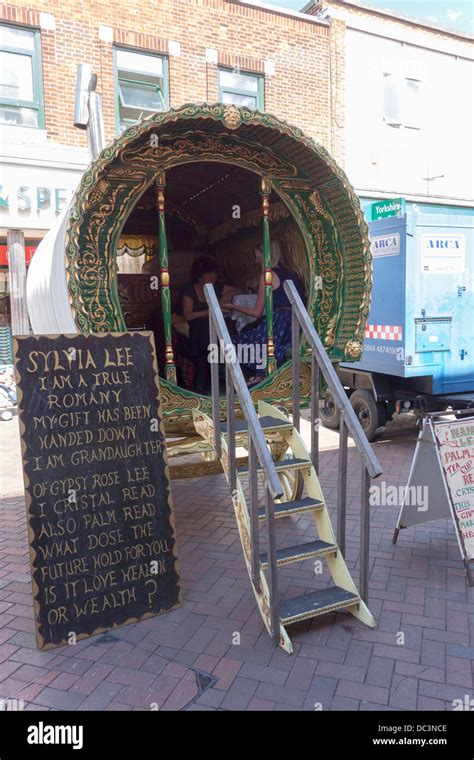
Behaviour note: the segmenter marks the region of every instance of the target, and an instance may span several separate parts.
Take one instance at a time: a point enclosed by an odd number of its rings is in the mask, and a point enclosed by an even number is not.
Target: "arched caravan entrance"
[[[178,386],[189,387],[183,381],[179,351],[184,346],[176,338],[187,334],[188,328],[180,318],[182,288],[188,284],[193,263],[203,255],[215,261],[220,284],[247,292],[257,290],[261,269],[255,258],[255,247],[262,241],[262,208],[261,177],[249,170],[236,165],[213,161],[196,161],[175,166],[167,171],[165,181],[162,174],[159,189],[154,181],[143,194],[124,224],[116,250],[118,288],[124,321],[128,329],[136,329],[148,324],[155,332],[158,360],[163,375],[171,380],[177,374]],[[310,266],[305,240],[286,206],[271,188],[268,197],[268,212],[271,240],[280,243],[281,264],[286,269],[297,272],[306,293],[310,290]],[[160,259],[160,238],[157,222],[161,195],[164,203],[172,329],[172,367],[167,363],[165,326],[166,318],[159,295],[149,286],[157,283],[163,268]],[[231,330],[235,322],[230,318],[228,324]]]
[[[163,307],[165,359],[162,387],[165,416],[171,424],[191,415],[192,409],[207,407],[209,402],[173,382],[170,348],[172,278],[176,265],[173,235],[186,250],[210,252],[222,266],[236,269],[232,251],[240,250],[246,256],[262,233],[262,209],[267,209],[270,231],[287,238],[286,255],[294,257],[293,266],[305,279],[308,310],[332,360],[356,360],[360,355],[370,299],[371,279],[371,259],[367,227],[357,198],[346,177],[324,149],[303,135],[301,131],[269,115],[230,105],[190,105],[156,114],[125,131],[111,146],[107,147],[85,173],[70,209],[66,242],[66,268],[69,298],[76,326],[83,332],[118,331],[137,326],[130,317],[130,293],[120,287],[121,254],[134,235],[146,258],[147,236],[155,237],[161,298],[155,289],[154,297]],[[283,401],[291,399],[291,362],[285,363],[251,392],[255,399]],[[302,376],[302,400],[305,396],[307,378]],[[153,277],[153,264],[146,271]]]

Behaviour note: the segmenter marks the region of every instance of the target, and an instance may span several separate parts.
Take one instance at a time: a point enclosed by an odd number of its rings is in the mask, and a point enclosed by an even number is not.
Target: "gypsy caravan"
[[[278,241],[283,270],[295,272],[302,285],[301,302],[331,362],[359,360],[370,303],[371,259],[368,231],[358,199],[343,172],[323,147],[306,137],[300,130],[270,115],[232,105],[188,105],[155,114],[126,129],[88,168],[65,215],[43,241],[30,266],[27,289],[30,318],[34,333],[114,332],[154,329],[169,457],[200,452],[204,461],[171,467],[172,477],[192,477],[218,470],[225,461],[217,454],[205,429],[212,407],[211,395],[196,391],[186,351],[187,326],[180,313],[180,294],[196,260],[204,255],[213,260],[221,282],[247,293],[254,289],[263,269],[265,286],[266,362],[264,375],[248,389],[262,416],[273,420],[264,431],[283,487],[275,502],[295,506],[294,513],[313,510],[320,539],[303,557],[325,556],[340,591],[312,610],[292,608],[285,617],[280,614],[279,639],[284,649],[292,650],[284,625],[343,606],[369,624],[374,622],[352,581],[337,545],[312,463],[303,455],[302,440],[281,409],[292,412],[295,384],[298,388],[298,406],[310,405],[314,348],[304,328],[300,334],[297,363],[290,340],[283,357],[274,354],[271,241]],[[245,555],[260,610],[268,628],[275,634],[263,560],[256,571],[245,534],[253,520],[246,507],[243,493],[234,501]],[[364,438],[363,448],[373,477],[381,471]],[[224,421],[227,417],[225,395],[216,401]],[[346,419],[351,432],[356,420],[349,405]],[[253,251],[262,243],[263,261],[258,265]],[[304,483],[310,496],[301,499]],[[266,560],[275,569],[278,557]],[[237,417],[241,409],[236,398]]]

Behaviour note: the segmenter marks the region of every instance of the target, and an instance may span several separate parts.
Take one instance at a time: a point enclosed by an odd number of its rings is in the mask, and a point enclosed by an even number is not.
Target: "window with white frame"
[[[404,100],[404,110],[405,114],[404,119],[404,125],[406,128],[421,129],[422,123],[422,109],[421,105],[422,93],[422,84],[421,80],[405,77]]]
[[[0,24],[0,123],[37,128],[42,128],[44,124],[43,99],[41,68],[40,35],[39,30],[4,24]]]
[[[220,102],[227,103],[232,103],[239,106],[246,106],[255,110],[264,110],[263,75],[245,72],[235,69],[218,68],[218,92]]]
[[[168,64],[167,57],[124,49],[115,48],[116,97],[116,114],[117,130],[121,131],[131,124],[154,112],[164,110],[168,107]]]
[[[421,129],[422,123],[422,105],[421,101],[422,93],[422,84],[421,80],[409,77],[403,77],[388,73],[384,73],[383,112],[383,118],[385,123],[391,127],[398,128]]]

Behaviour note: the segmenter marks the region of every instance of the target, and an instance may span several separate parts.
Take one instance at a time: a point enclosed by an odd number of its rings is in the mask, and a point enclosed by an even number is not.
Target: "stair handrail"
[[[232,342],[213,286],[207,283],[204,287],[204,294],[208,305],[210,346],[223,347],[226,372],[227,432],[229,478],[233,499],[236,492],[235,422],[234,393],[236,393],[243,413],[248,425],[249,447],[250,510],[251,532],[251,571],[252,581],[256,589],[260,592],[260,572],[259,521],[257,491],[257,458],[263,471],[265,494],[265,501],[269,582],[271,631],[274,641],[278,643],[280,636],[279,599],[277,572],[274,501],[285,494],[260,424],[259,419]],[[214,445],[218,458],[222,455],[221,436],[219,382],[219,367],[217,362],[212,362],[211,369],[212,413],[214,433]]]
[[[294,284],[291,280],[285,280],[284,285],[285,291],[292,305],[292,310],[315,357],[319,367],[322,372],[339,410],[343,411],[345,420],[348,430],[365,462],[368,473],[371,478],[375,478],[381,475],[383,470],[369,443],[344,389],[338,377]],[[292,359],[294,366],[298,367],[301,358],[298,350],[296,357],[293,352]],[[297,387],[293,387],[293,393],[299,393],[299,381]],[[299,403],[295,412],[299,413]]]
[[[351,404],[293,282],[287,279],[284,283],[284,288],[292,306],[293,422],[298,432],[300,425],[300,373],[301,367],[300,328],[309,344],[311,352],[311,458],[317,474],[319,469],[319,372],[322,372],[340,413],[337,500],[337,543],[344,556],[345,552],[347,495],[347,437],[349,432],[360,454],[362,462],[361,474],[360,549],[360,568],[359,593],[364,602],[368,603],[368,596],[370,529],[370,498],[371,478],[377,478],[382,474],[383,470],[369,443]]]

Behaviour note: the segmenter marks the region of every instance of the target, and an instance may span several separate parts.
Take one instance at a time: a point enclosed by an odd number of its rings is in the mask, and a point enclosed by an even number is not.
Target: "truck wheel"
[[[332,429],[338,429],[340,422],[340,413],[337,407],[334,399],[330,391],[326,390],[324,397],[319,410],[322,423],[324,427]]]
[[[366,390],[355,390],[350,397],[350,402],[369,441],[373,440],[376,431],[378,427],[386,421],[379,421],[379,410],[376,402],[372,394]]]

